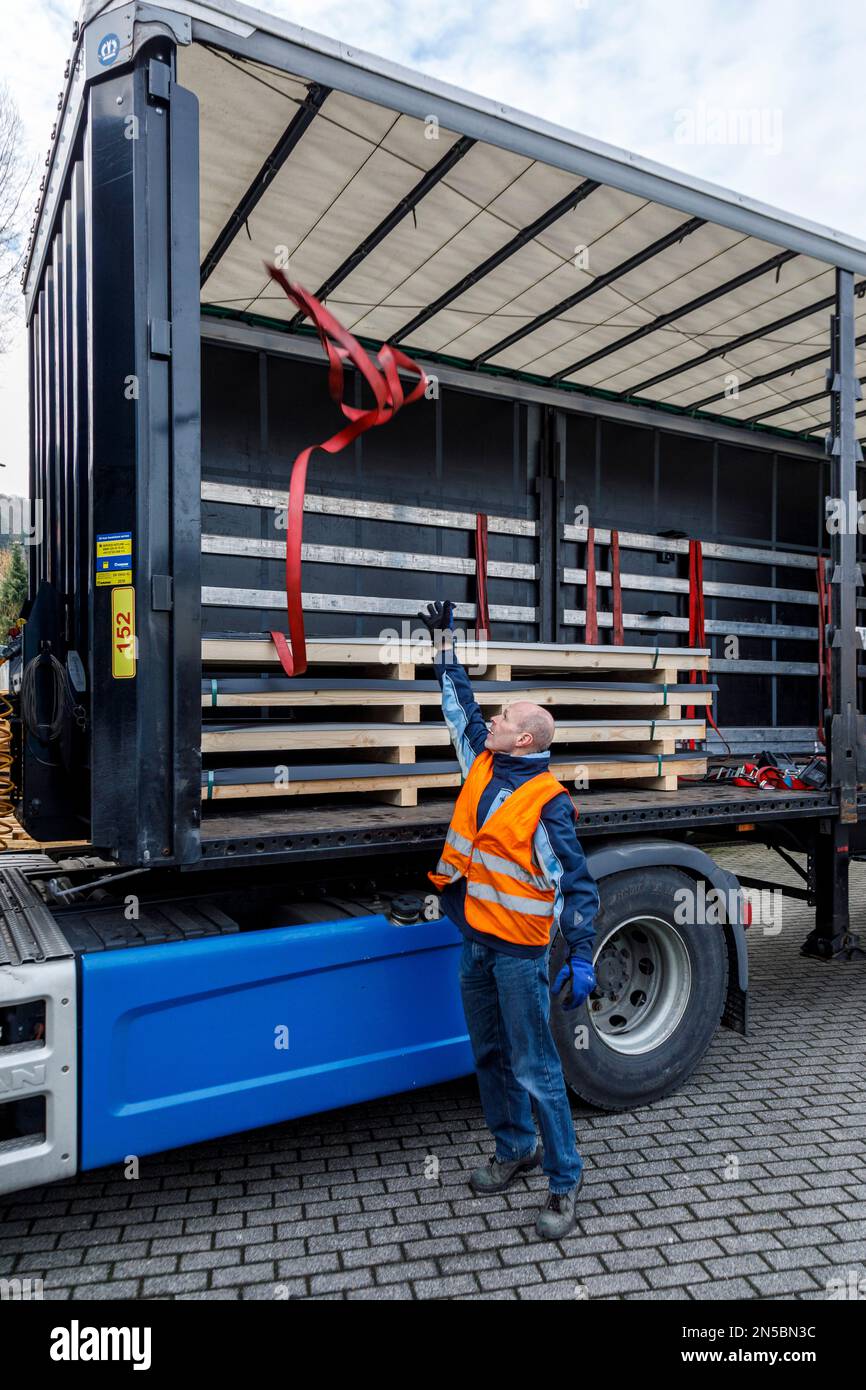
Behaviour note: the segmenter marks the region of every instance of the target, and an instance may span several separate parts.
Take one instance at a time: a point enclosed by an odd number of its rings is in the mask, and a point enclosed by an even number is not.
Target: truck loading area
[[[87,747],[75,746],[29,798],[28,827],[41,839],[88,838],[122,863],[194,863],[226,842],[230,814],[243,842],[280,813],[270,803],[210,805],[220,768],[269,768],[267,757],[202,753],[209,727],[230,720],[278,725],[274,707],[227,715],[202,700],[202,680],[280,674],[275,660],[224,664],[206,649],[285,625],[284,532],[278,520],[295,454],[335,428],[317,337],[265,272],[262,261],[285,254],[292,272],[365,344],[388,339],[416,357],[435,382],[435,392],[336,455],[314,454],[305,503],[303,600],[308,636],[326,640],[409,632],[425,600],[441,591],[458,600],[458,622],[472,626],[482,583],[495,643],[687,645],[694,588],[689,541],[701,541],[710,683],[717,687],[708,750],[746,756],[766,746],[805,756],[820,750],[827,690],[820,684],[828,567],[836,572],[835,683],[848,814],[855,818],[858,731],[857,526],[826,529],[824,498],[856,496],[859,371],[866,334],[866,250],[858,243],[511,110],[380,63],[233,4],[212,24],[181,7],[153,30],[124,9],[119,56],[141,53],[135,71],[99,53],[101,23],[85,29],[30,258],[26,292],[33,323],[34,493],[47,496],[47,543],[34,551],[33,591],[44,581],[65,597],[42,625],[64,627],[93,675],[92,699],[102,714]],[[144,565],[151,602],[137,605],[140,662],[135,680],[118,680],[86,623],[88,592],[109,623],[110,587],[92,589],[92,536],[135,533],[131,575]],[[117,359],[136,367],[137,408],[109,388]],[[618,798],[605,823],[592,808],[602,787],[581,808],[583,825],[620,824]],[[101,177],[131,145],[128,181]],[[348,836],[366,813],[354,796],[346,820]],[[147,139],[127,141],[122,120],[132,117]],[[678,818],[663,795],[651,815]],[[88,80],[87,122],[74,96]],[[304,807],[332,819],[325,796]],[[374,754],[354,755],[359,779]],[[418,766],[442,753],[415,749]],[[89,386],[74,364],[90,358]],[[92,482],[76,462],[90,453]]]
[[[815,912],[803,950],[836,968],[863,957],[849,918],[848,866],[866,850],[859,505],[866,303],[866,244],[383,62],[229,1],[207,8],[84,5],[25,275],[31,358],[31,495],[44,499],[45,541],[32,549],[16,730],[19,817],[42,851],[2,858],[1,1014],[28,1045],[54,1036],[39,1096],[14,1099],[22,1129],[0,1127],[0,1186],[13,1187],[466,1075],[472,1065],[453,975],[459,935],[447,917],[420,914],[461,775],[445,732],[421,610],[431,598],[454,598],[461,631],[490,630],[472,677],[482,706],[493,712],[523,690],[557,712],[552,765],[571,786],[610,933],[631,943],[585,1057],[559,1022],[566,1077],[579,1099],[622,1111],[666,1097],[693,1072],[719,1025],[747,1032],[747,909],[739,889],[775,881],[734,874],[711,856],[715,844],[764,842],[786,861],[785,895]],[[314,453],[305,490],[302,593],[310,668],[288,677],[269,634],[286,631],[286,497],[295,456],[339,427],[321,344],[264,266],[277,260],[372,353],[388,338],[426,371],[426,394],[337,453]],[[745,761],[762,751],[828,760],[826,786],[768,791],[704,780],[707,760]],[[714,928],[671,929],[671,902],[682,886],[712,885],[732,906]],[[292,1016],[292,1055],[275,1060],[271,1026]],[[368,405],[358,373],[346,371],[348,399]]]

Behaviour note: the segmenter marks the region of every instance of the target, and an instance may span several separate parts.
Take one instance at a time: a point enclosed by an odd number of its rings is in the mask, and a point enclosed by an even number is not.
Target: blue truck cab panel
[[[81,1084],[80,1167],[90,1168],[455,1078],[470,1073],[473,1065],[460,999],[457,973],[461,936],[449,919],[399,926],[379,915],[85,955],[80,958]]]

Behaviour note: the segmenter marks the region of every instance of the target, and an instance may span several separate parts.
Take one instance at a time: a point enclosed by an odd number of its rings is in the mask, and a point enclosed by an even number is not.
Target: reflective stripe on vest
[[[471,882],[467,885],[467,892],[469,896],[491,902],[496,902],[510,911],[523,912],[533,915],[548,917],[552,916],[550,904],[545,901],[529,899],[510,894],[502,893],[491,885]]]
[[[456,832],[453,827],[449,827],[446,837],[446,843],[465,855],[470,855],[472,848],[472,842]]]
[[[477,756],[459,794],[437,869],[428,876],[440,891],[464,876],[468,884],[463,908],[467,922],[475,929],[521,945],[546,946],[554,922],[555,886],[533,859],[532,840],[544,805],[566,789],[546,770],[528,779],[510,794],[479,829],[477,819],[479,801],[493,774],[493,756],[486,750]]]
[[[547,876],[541,872],[535,873],[524,869],[514,862],[480,849],[476,849],[474,859],[486,867],[496,872],[507,874],[520,882],[543,889],[549,886]]]

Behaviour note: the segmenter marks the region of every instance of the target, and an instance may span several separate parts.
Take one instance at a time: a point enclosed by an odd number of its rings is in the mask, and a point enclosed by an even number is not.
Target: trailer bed
[[[263,809],[253,813],[227,814],[204,811],[202,821],[202,861],[192,869],[223,860],[235,863],[244,860],[305,861],[318,856],[351,855],[430,847],[432,853],[445,836],[454,803],[454,796],[442,796],[412,807],[328,803],[316,807]],[[668,793],[630,788],[595,792],[580,799],[578,829],[580,838],[641,828],[657,832],[784,819],[835,816],[838,812],[828,791],[761,791],[702,783],[680,785],[679,791]]]

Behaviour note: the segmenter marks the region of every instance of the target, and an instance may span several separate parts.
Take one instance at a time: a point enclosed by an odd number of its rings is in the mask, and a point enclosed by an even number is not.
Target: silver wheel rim
[[[594,964],[598,985],[588,1001],[588,1014],[596,1034],[605,1045],[621,1055],[643,1055],[660,1047],[677,1028],[685,1012],[691,992],[691,967],[684,939],[671,923],[659,918],[641,915],[622,922],[605,941],[597,953]]]

